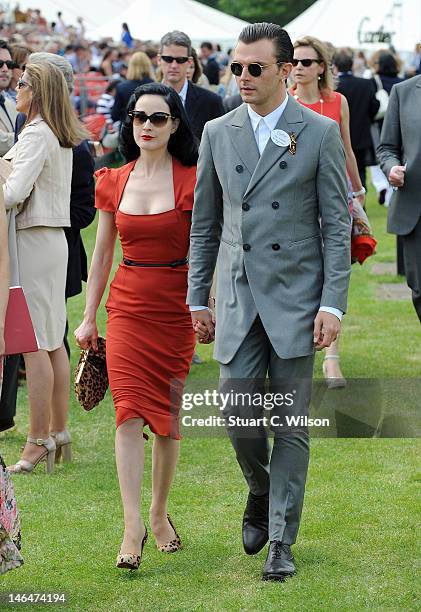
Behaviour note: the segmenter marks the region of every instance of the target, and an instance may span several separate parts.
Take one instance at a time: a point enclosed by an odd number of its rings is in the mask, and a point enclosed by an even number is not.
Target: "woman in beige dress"
[[[30,432],[20,460],[9,469],[15,473],[31,472],[41,460],[47,458],[47,472],[52,471],[56,454],[68,459],[70,446],[66,428],[70,380],[69,364],[63,342],[66,321],[65,288],[67,265],[67,244],[63,228],[70,226],[70,195],[72,171],[72,148],[88,135],[77,119],[71,105],[65,80],[61,71],[52,62],[29,63],[17,85],[17,110],[26,114],[27,119],[18,141],[5,157],[12,162],[12,171],[3,188],[6,209],[15,208],[18,263],[20,282],[25,293],[39,346],[39,352],[24,355],[27,378],[30,412]]]

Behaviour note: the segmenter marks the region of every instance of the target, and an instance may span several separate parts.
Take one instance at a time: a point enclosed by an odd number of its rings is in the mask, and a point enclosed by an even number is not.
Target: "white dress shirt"
[[[188,91],[188,80],[186,79],[183,86],[178,95],[180,96],[181,100],[182,100],[183,106],[185,106],[187,93]]]
[[[288,102],[288,93],[284,100],[274,111],[263,117],[257,113],[248,104],[248,113],[253,131],[259,151],[261,156],[270,138],[271,132],[274,130],[286,107]],[[319,310],[333,314],[341,321],[343,314],[341,310],[331,307],[326,307],[322,306]],[[201,306],[190,306],[190,311],[196,311],[205,309],[207,307]],[[179,95],[181,96],[181,91]]]

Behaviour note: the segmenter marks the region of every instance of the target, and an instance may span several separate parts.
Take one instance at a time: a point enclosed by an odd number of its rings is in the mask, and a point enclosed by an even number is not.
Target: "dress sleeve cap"
[[[102,168],[94,173],[96,178],[95,197],[95,207],[100,210],[114,213],[116,209],[115,196],[115,191],[116,184],[115,175],[110,168]]]

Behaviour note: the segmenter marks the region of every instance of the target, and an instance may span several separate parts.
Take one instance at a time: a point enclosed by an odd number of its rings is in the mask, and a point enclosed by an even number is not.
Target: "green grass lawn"
[[[303,518],[295,553],[298,575],[286,583],[266,583],[259,580],[266,552],[250,558],[242,552],[240,527],[247,491],[227,438],[184,437],[180,462],[169,508],[185,545],[182,551],[172,556],[156,552],[152,539],[147,543],[140,571],[129,574],[113,567],[124,529],[114,462],[114,411],[109,393],[104,402],[91,413],[84,413],[72,395],[69,427],[74,439],[74,463],[58,467],[49,478],[39,468],[34,475],[15,477],[14,482],[22,519],[24,567],[2,577],[0,591],[65,592],[68,598],[67,609],[111,611],[166,610],[310,610],[417,610],[420,605],[419,577],[416,572],[419,555],[419,487],[421,479],[419,439],[314,439]],[[372,275],[370,261],[361,266],[354,265],[350,293],[349,314],[345,317],[342,345],[342,365],[346,377],[383,378],[419,377],[421,365],[420,325],[410,302],[379,302],[375,297],[376,283],[395,279]],[[20,389],[17,428],[0,436],[0,449],[7,464],[17,459],[26,434],[28,413],[25,388]],[[371,195],[368,207],[379,245],[375,261],[395,261],[395,239],[385,233],[386,212]],[[216,379],[217,367],[211,356],[211,346],[198,349],[206,363],[193,368],[191,379]],[[147,518],[150,495],[150,443],[147,443],[142,507]],[[69,301],[70,329],[77,327],[83,311],[83,297]],[[94,243],[94,227],[83,235],[90,253]],[[317,355],[316,376],[321,376],[321,355]],[[105,311],[100,309],[100,326],[104,332]],[[76,348],[73,354],[73,366],[78,356]]]

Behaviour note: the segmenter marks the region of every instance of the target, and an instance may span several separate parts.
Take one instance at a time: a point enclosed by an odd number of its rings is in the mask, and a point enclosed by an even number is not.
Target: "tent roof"
[[[322,40],[329,41],[334,45],[339,47],[348,46],[355,48],[374,49],[380,46],[388,46],[390,42],[375,39],[385,34],[390,34],[391,44],[399,51],[413,51],[416,43],[421,42],[421,0],[343,0],[318,0],[299,16],[288,24],[284,26],[293,41],[302,36],[312,35]]]
[[[89,38],[95,39],[109,37],[120,40],[122,23],[127,22],[133,37],[143,40],[159,41],[164,33],[177,29],[184,31],[195,41],[209,40],[213,42],[236,42],[239,33],[248,23],[193,0],[106,0],[56,0],[21,0],[19,4],[22,11],[36,6],[49,21],[56,19],[57,11],[62,11],[64,22],[76,25],[76,17],[83,16]]]
[[[137,1],[130,3],[130,5],[116,17],[106,21],[97,29],[92,34],[94,38],[108,35],[116,39],[120,39],[122,22],[127,22],[133,36],[142,40],[159,40],[166,32],[178,29],[186,32],[195,41],[209,40],[214,42],[223,41],[235,41],[242,29],[248,23],[193,0],[147,0]]]

